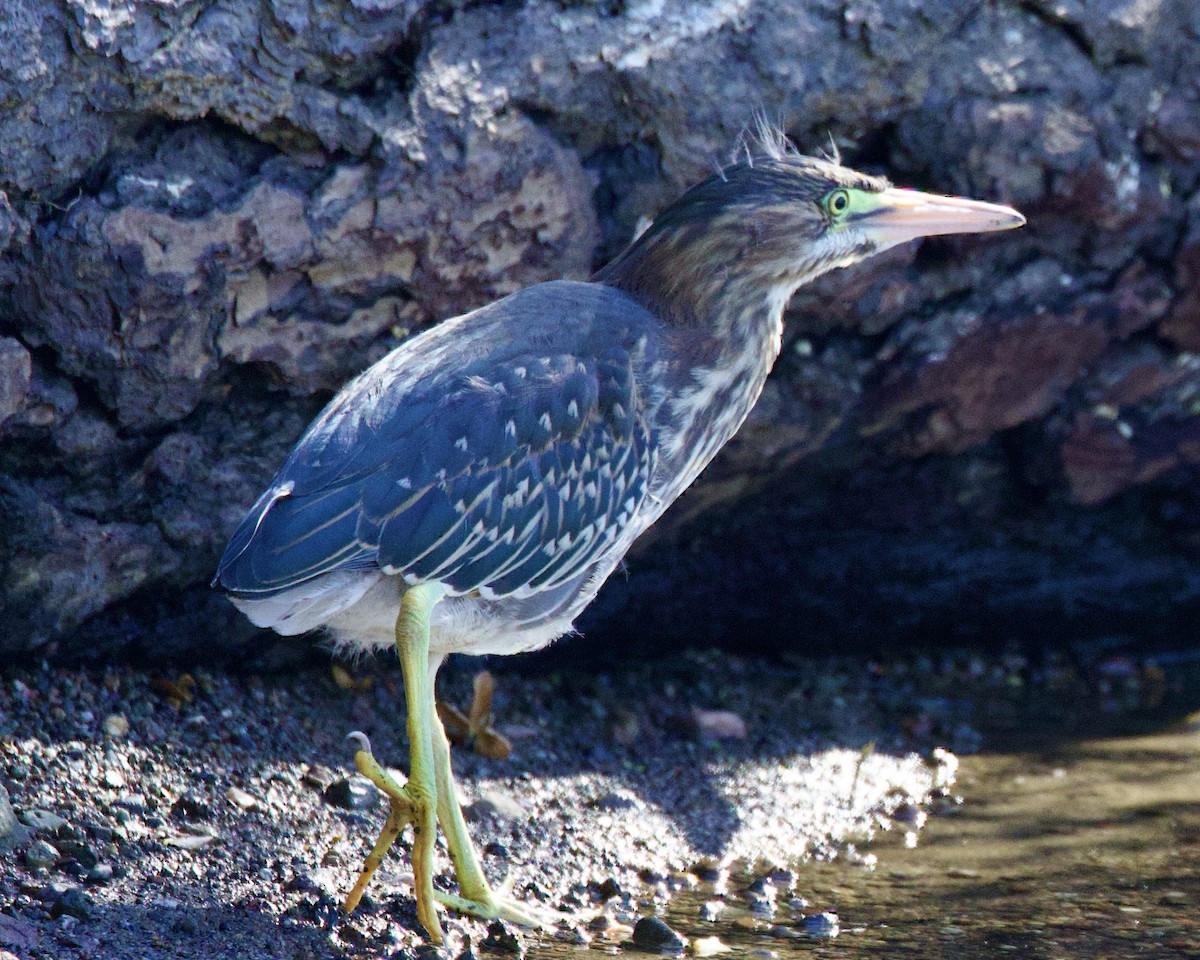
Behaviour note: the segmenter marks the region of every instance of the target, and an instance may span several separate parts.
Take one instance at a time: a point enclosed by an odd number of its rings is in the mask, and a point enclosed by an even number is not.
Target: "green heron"
[[[323,626],[339,643],[363,650],[396,645],[406,690],[410,770],[402,784],[376,763],[365,735],[356,733],[355,765],[390,798],[390,816],[344,906],[352,912],[388,848],[407,824],[414,826],[412,861],[418,917],[433,941],[442,939],[435,900],[461,911],[536,925],[538,915],[484,877],[456,798],[447,739],[434,708],[434,680],[447,653],[507,654],[540,648],[568,631],[634,542],[696,478],[747,417],[781,348],[783,310],[796,288],[819,275],[917,237],[1018,228],[1025,219],[1009,207],[894,188],[885,180],[769,145],[692,188],[589,282],[543,282],[414,336],[348,384],[313,422],[233,536],[214,580],[253,623],[291,636]],[[456,873],[458,896],[433,890],[435,831],[441,824]]]

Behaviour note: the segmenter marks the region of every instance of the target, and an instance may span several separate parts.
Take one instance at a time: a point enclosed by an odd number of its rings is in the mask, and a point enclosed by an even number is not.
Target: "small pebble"
[[[839,918],[837,913],[827,911],[822,913],[809,915],[804,918],[803,923],[805,932],[812,936],[832,938],[837,936],[840,931]]]
[[[174,816],[190,820],[210,820],[213,814],[211,806],[204,797],[194,792],[188,792],[178,798],[172,806],[171,811]]]
[[[198,850],[208,846],[220,839],[219,834],[202,829],[196,832],[175,833],[166,837],[162,841],[165,845],[186,850]]]
[[[490,923],[487,929],[487,935],[480,945],[480,949],[485,952],[498,953],[523,956],[525,951],[522,941],[515,927],[501,920],[495,920]]]
[[[747,895],[747,903],[750,910],[756,917],[769,918],[773,916],[775,912],[775,900],[761,895],[751,893]]]
[[[614,878],[610,877],[600,883],[597,889],[597,894],[601,899],[606,901],[615,897],[621,897],[624,892],[620,886]]]
[[[724,902],[717,900],[711,900],[704,903],[700,908],[699,915],[700,919],[709,922],[715,922],[719,917],[725,906]]]
[[[118,789],[126,785],[126,779],[124,775],[119,769],[113,768],[107,768],[104,774],[104,781],[105,785],[111,788]]]
[[[611,812],[629,809],[637,805],[635,800],[631,797],[610,791],[594,799],[589,805],[594,809]]]
[[[578,926],[572,925],[560,926],[554,933],[553,938],[559,942],[580,946],[587,946],[592,942],[592,938],[585,930]]]
[[[615,920],[613,916],[606,912],[601,912],[588,923],[588,929],[596,933],[603,933],[608,931],[615,924]]]
[[[59,854],[63,857],[73,858],[83,869],[87,870],[96,866],[99,861],[99,856],[94,848],[88,844],[73,840],[57,841],[57,847]]]
[[[633,944],[643,950],[659,953],[681,954],[687,946],[687,941],[660,918],[650,916],[639,919],[634,928],[632,938]]]
[[[298,873],[292,879],[287,882],[285,889],[296,892],[305,893],[310,893],[317,892],[321,889],[320,885],[312,875],[308,873]]]
[[[723,871],[720,864],[716,861],[708,858],[695,862],[690,871],[694,874],[703,882],[712,883],[716,883],[723,878]]]
[[[236,786],[231,786],[226,792],[226,796],[229,801],[242,810],[249,810],[254,808],[258,802],[253,796]]]
[[[915,804],[910,802],[906,802],[897,807],[891,814],[892,820],[903,825],[914,825],[918,828],[924,824],[926,816],[922,810]]]
[[[778,952],[770,949],[762,948],[757,948],[750,951],[748,956],[757,960],[778,960],[779,956]]]
[[[32,869],[48,869],[54,866],[59,858],[59,852],[54,846],[43,840],[35,840],[25,851],[24,858],[26,865]]]
[[[314,766],[305,771],[301,777],[301,782],[322,791],[330,785],[335,778],[331,771],[324,767],[320,766]]]
[[[37,899],[44,903],[52,903],[62,898],[69,890],[77,889],[77,885],[64,880],[58,880],[36,889],[32,894]]]
[[[694,715],[697,726],[701,735],[718,739],[747,739],[747,727],[745,722],[738,714],[725,710],[695,710]]]
[[[128,794],[119,798],[115,804],[118,808],[118,820],[122,812],[126,812],[136,814],[145,814],[149,809],[146,796],[139,794]]]
[[[700,958],[715,956],[722,953],[729,952],[731,948],[714,935],[697,939],[692,942],[689,952],[694,956]]]
[[[0,785],[0,853],[4,853],[21,845],[29,839],[30,831],[27,826],[18,823],[7,793],[4,787]]]
[[[489,792],[464,808],[463,813],[468,822],[479,822],[486,819],[493,819],[503,822],[521,820],[526,817],[526,810],[518,801],[511,797],[500,793]]]
[[[189,915],[185,915],[178,918],[173,924],[173,929],[188,935],[194,935],[200,931],[200,925],[195,917]]]
[[[22,822],[40,834],[56,834],[68,826],[67,820],[49,811],[35,809],[23,811],[20,818]]]
[[[109,736],[115,738],[121,738],[126,736],[130,730],[130,724],[127,718],[123,715],[114,713],[106,717],[102,725],[105,733]]]
[[[114,875],[114,869],[112,865],[107,863],[100,863],[89,869],[84,879],[89,883],[94,884],[100,884],[110,882]]]
[[[70,887],[56,900],[51,908],[51,916],[55,918],[66,915],[72,916],[82,920],[90,919],[93,907],[91,900],[79,887]]]
[[[784,868],[777,868],[771,872],[769,879],[777,889],[789,892],[794,889],[798,878],[796,872],[790,869]]]
[[[676,872],[669,875],[667,879],[667,883],[672,890],[690,890],[699,885],[699,879],[692,874],[685,872]]]
[[[371,810],[379,804],[379,792],[371,781],[359,775],[349,777],[338,779],[329,784],[322,793],[322,799],[331,806],[349,810]]]
[[[722,740],[729,739],[746,739],[747,729],[744,719],[730,711],[693,708],[687,711],[665,717],[664,726],[675,735],[696,739],[703,738]]]

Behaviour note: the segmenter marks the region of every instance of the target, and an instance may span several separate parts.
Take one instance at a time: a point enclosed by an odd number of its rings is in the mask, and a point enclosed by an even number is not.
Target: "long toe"
[[[467,898],[435,890],[435,897],[445,906],[459,913],[467,914],[486,919],[502,919],[530,929],[546,930],[554,927],[558,922],[569,919],[566,915],[539,904],[528,904],[517,899],[511,892],[511,884],[507,881],[495,890],[487,890],[473,898]]]
[[[418,918],[433,942],[440,944],[443,939],[436,903],[436,893],[432,883],[434,868],[434,850],[436,835],[436,819],[431,799],[414,799],[414,838],[411,857],[414,876],[414,890]]]
[[[366,858],[363,868],[354,886],[346,897],[344,909],[347,914],[352,914],[357,907],[368,885],[381,863],[385,855],[399,835],[405,824],[411,822],[411,807],[394,799],[387,820],[373,848]]]

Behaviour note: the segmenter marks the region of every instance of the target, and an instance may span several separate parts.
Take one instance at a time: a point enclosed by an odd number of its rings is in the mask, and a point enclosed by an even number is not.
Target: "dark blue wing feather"
[[[269,596],[335,570],[375,568],[416,582],[437,580],[459,594],[478,589],[488,596],[522,595],[562,585],[594,563],[628,525],[645,499],[657,451],[651,399],[639,389],[639,378],[653,361],[656,326],[651,316],[625,295],[601,286],[566,282],[540,285],[416,337],[348,385],[313,424],[233,538],[218,571],[217,582],[236,595]]]

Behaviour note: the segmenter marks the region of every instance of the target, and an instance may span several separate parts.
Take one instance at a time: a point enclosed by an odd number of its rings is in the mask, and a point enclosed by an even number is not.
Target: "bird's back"
[[[381,575],[396,575],[408,582],[440,581],[455,595],[476,591],[485,598],[522,597],[563,587],[615,546],[643,503],[657,454],[653,398],[644,387],[659,350],[654,318],[625,294],[598,284],[557,282],[538,285],[415,336],[346,386],[316,419],[231,539],[214,580],[258,623],[290,634],[314,627],[356,600]]]

